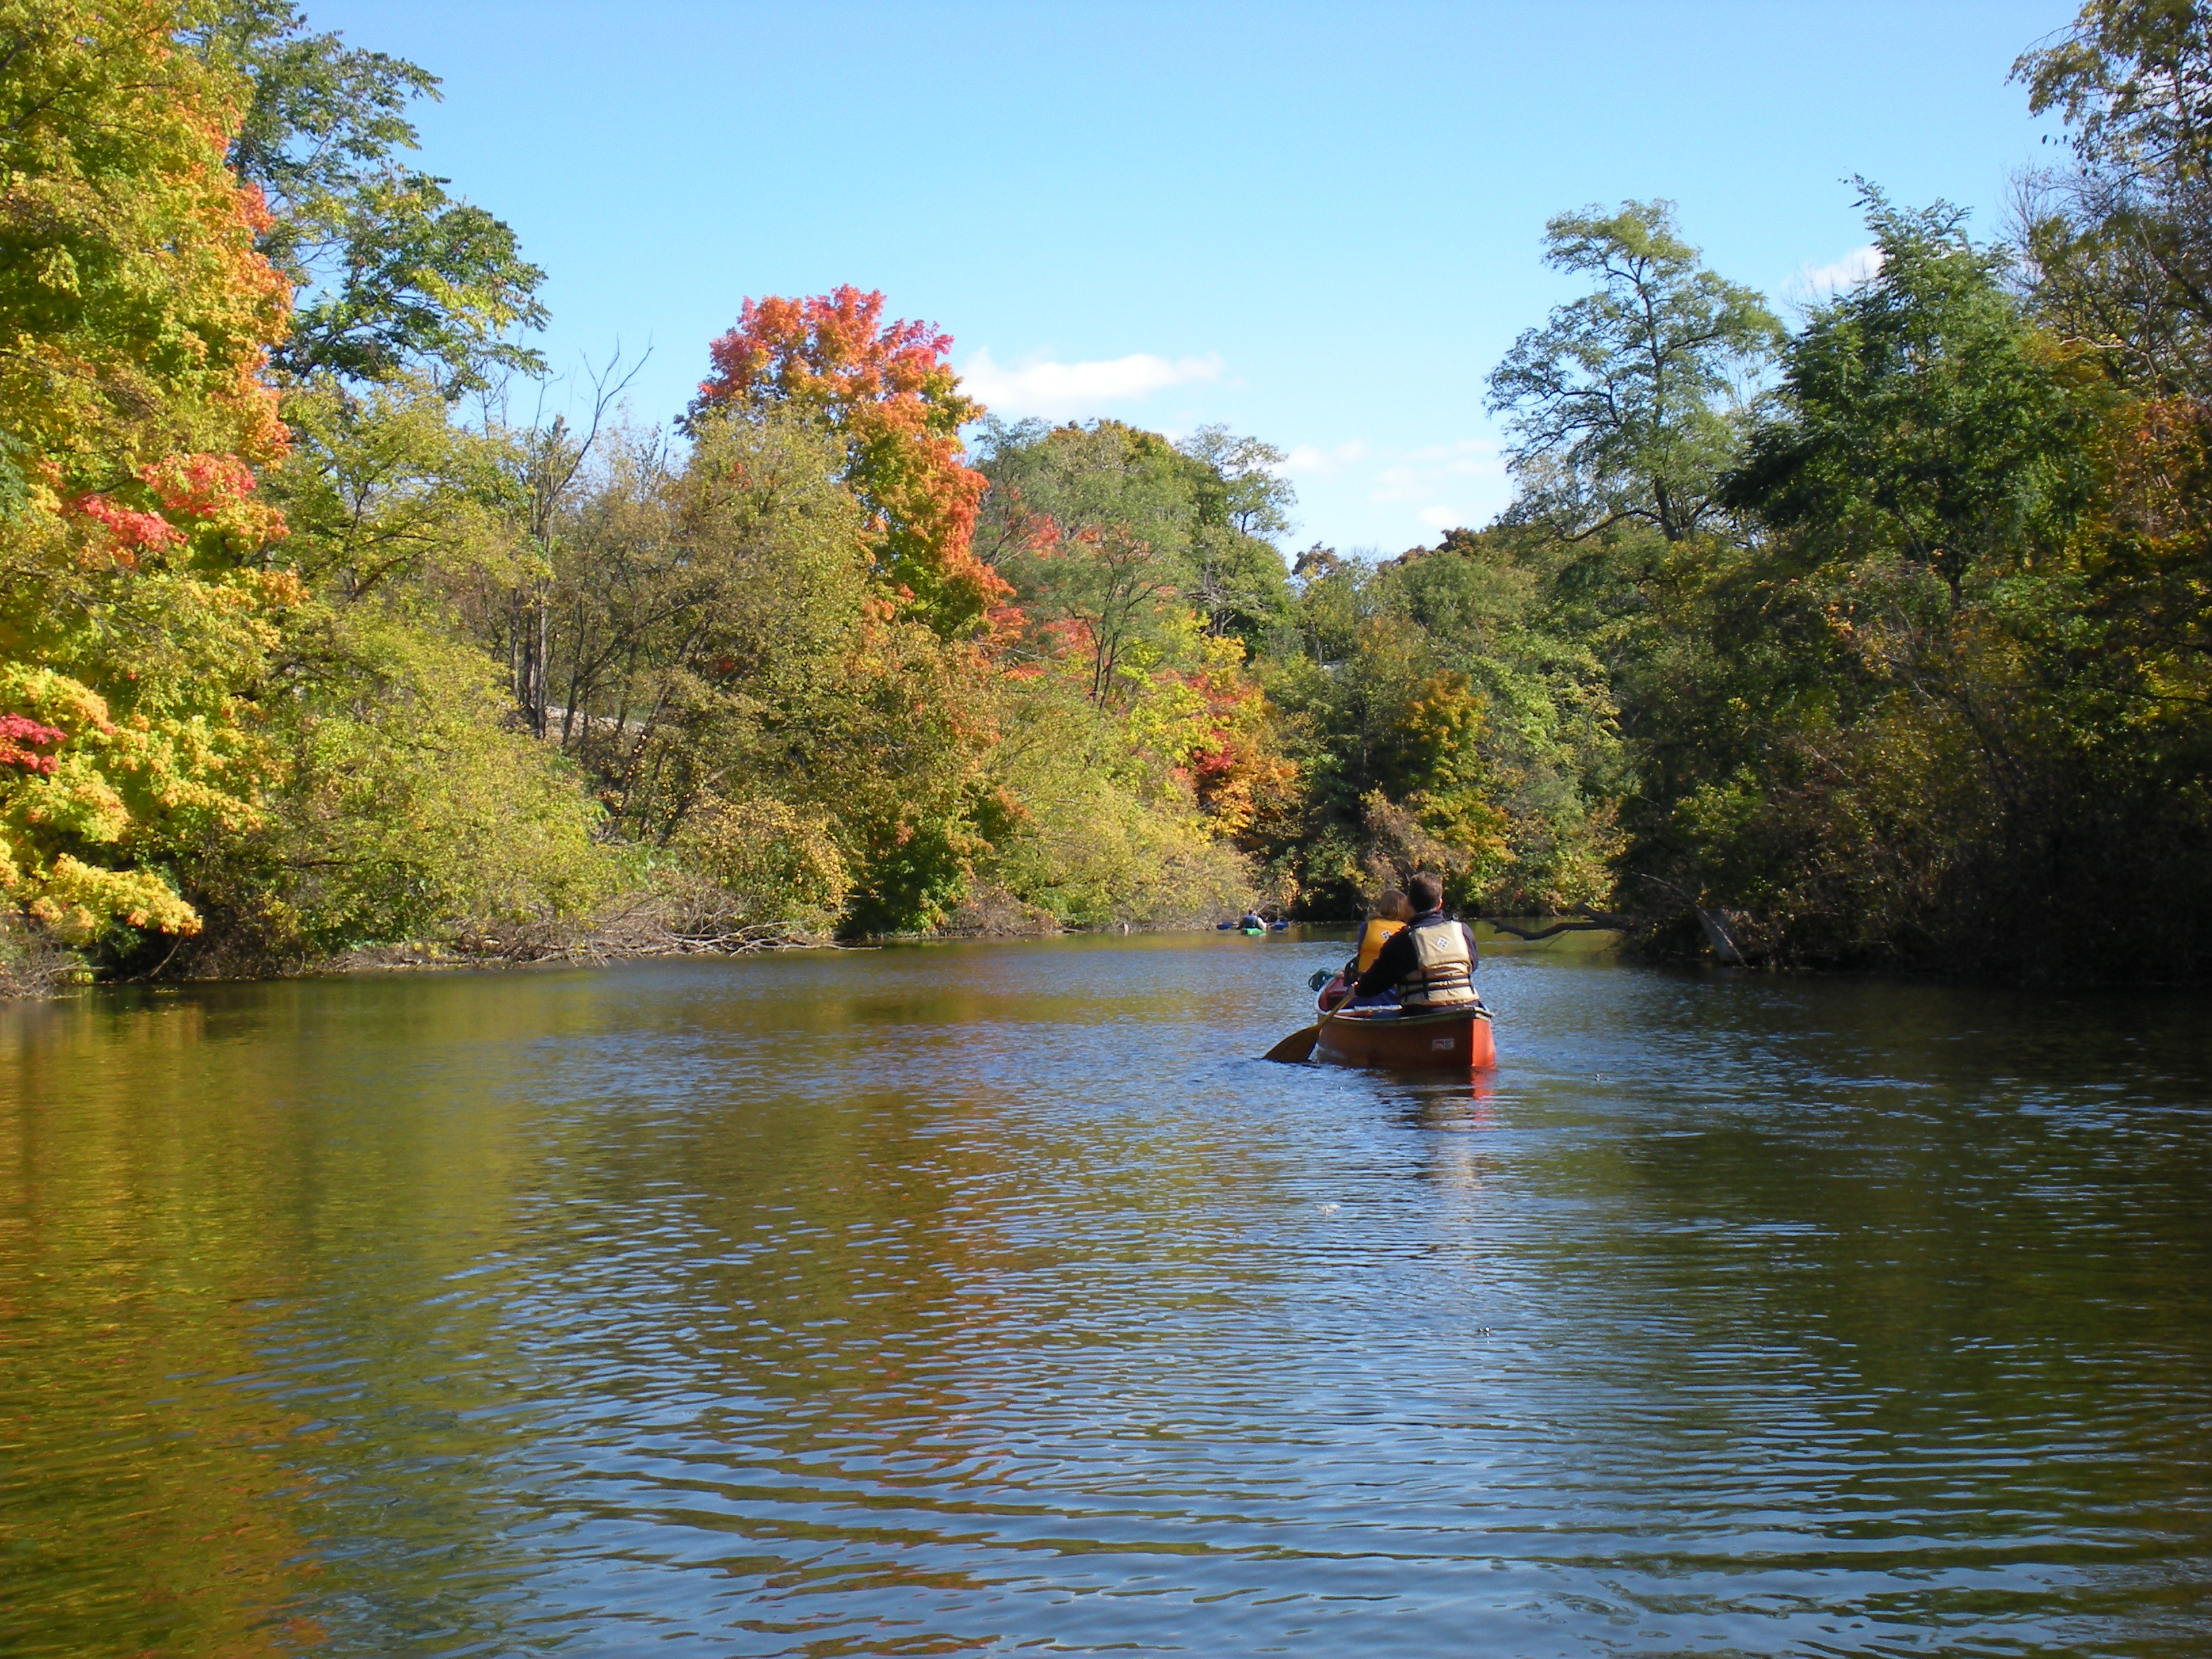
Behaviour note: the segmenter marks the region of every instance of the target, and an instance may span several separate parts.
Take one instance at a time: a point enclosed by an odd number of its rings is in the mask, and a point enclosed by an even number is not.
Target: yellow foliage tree
[[[262,367],[287,325],[289,283],[254,251],[263,203],[225,168],[225,149],[243,113],[243,88],[173,42],[179,14],[149,0],[0,0],[0,576],[9,597],[0,613],[0,889],[21,910],[76,940],[120,927],[181,935],[198,921],[164,872],[178,846],[252,820],[258,754],[248,704],[283,613],[301,594],[295,577],[260,567],[258,555],[284,532],[280,516],[256,499],[253,468],[283,454],[288,439]]]

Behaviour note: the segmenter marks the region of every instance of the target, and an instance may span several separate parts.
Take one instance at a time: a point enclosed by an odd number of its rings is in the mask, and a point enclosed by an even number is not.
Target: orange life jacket
[[[1382,945],[1390,937],[1402,929],[1404,924],[1396,921],[1371,917],[1363,925],[1356,959],[1356,973],[1363,974],[1371,968]]]

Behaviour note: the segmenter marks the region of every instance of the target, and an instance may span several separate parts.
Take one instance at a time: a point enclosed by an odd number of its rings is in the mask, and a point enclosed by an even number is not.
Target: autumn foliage
[[[2212,329],[2203,6],[2101,0],[2021,72],[2072,131],[2073,173],[2034,181],[2024,264],[1972,240],[1959,210],[1865,201],[1881,267],[1782,336],[1759,297],[1706,270],[1661,202],[1553,221],[1550,257],[1594,285],[1522,337],[1489,385],[1516,436],[1521,495],[1496,523],[1383,561],[1314,547],[1289,566],[1290,456],[1220,426],[1170,437],[1118,421],[994,421],[959,386],[946,334],[861,288],[745,301],[684,416],[688,448],[614,430],[612,382],[587,426],[456,402],[500,369],[532,373],[539,278],[507,226],[403,162],[429,71],[311,28],[293,0],[0,0],[0,994],[27,985],[11,959],[167,975],[269,972],[395,946],[477,957],[599,948],[611,926],[707,949],[769,933],[1178,925],[1251,903],[1332,919],[1423,866],[1469,911],[1626,910],[1660,948],[1705,949],[1696,903],[1730,915],[1741,949],[1776,962],[2103,975],[2212,973]]]
[[[289,441],[263,367],[287,325],[289,286],[254,249],[267,219],[260,197],[227,170],[226,146],[243,112],[247,89],[174,45],[173,9],[143,0],[4,0],[0,12],[0,565],[9,592],[0,634],[0,890],[63,934],[85,939],[112,925],[189,933],[199,919],[158,869],[174,838],[252,817],[253,742],[240,723],[240,689],[254,673],[296,585],[246,562],[283,532],[280,518],[257,499],[254,468],[281,458]]]
[[[820,297],[746,299],[737,326],[711,344],[712,376],[703,382],[688,417],[693,425],[715,413],[781,404],[835,434],[847,455],[843,478],[872,516],[879,573],[938,632],[951,638],[971,631],[1012,589],[974,553],[973,540],[985,479],[965,463],[959,428],[985,411],[962,392],[947,357],[952,338],[927,323],[883,319],[884,295],[848,284]]]
[[[50,748],[66,740],[66,732],[18,714],[0,714],[0,767],[13,767],[43,776],[50,776],[58,766],[58,757]]]

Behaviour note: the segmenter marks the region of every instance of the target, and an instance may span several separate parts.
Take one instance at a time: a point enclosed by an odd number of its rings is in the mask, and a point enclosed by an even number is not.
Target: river
[[[1502,1065],[1476,1088],[1253,1060],[1304,1017],[1304,976],[1343,948],[1319,939],[1201,936],[950,945],[562,970],[113,991],[0,1012],[0,1650],[10,1654],[844,1656],[1018,1652],[1337,1656],[2200,1656],[2212,1650],[2212,1034],[2201,994],[2060,995],[1665,969],[1537,949],[1486,961]]]

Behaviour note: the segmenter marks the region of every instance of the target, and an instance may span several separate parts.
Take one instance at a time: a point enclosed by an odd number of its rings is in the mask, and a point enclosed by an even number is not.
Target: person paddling
[[[1471,978],[1479,957],[1472,931],[1463,923],[1446,918],[1443,911],[1443,881],[1434,873],[1420,872],[1407,883],[1407,891],[1415,915],[1403,929],[1389,935],[1353,987],[1355,1002],[1395,988],[1400,1006],[1409,1013],[1481,1005]]]
[[[1323,1007],[1340,1007],[1353,996],[1350,988],[1360,975],[1372,967],[1385,942],[1402,930],[1415,912],[1406,893],[1393,887],[1381,890],[1362,926],[1354,957],[1346,962],[1329,989],[1323,994]],[[1395,994],[1387,990],[1381,994],[1354,1002],[1354,1006],[1395,1006]]]

